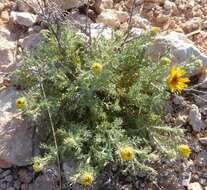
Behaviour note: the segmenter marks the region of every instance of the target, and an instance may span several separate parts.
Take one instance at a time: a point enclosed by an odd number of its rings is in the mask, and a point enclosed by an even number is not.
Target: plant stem
[[[55,130],[54,125],[50,111],[49,107],[48,106],[47,104],[47,110],[50,122],[51,127],[54,140],[55,147],[56,149],[58,169],[59,177],[59,190],[62,190],[62,186],[61,171],[60,160],[59,155],[59,151],[57,141]],[[43,95],[43,96],[46,102],[47,102],[47,98],[45,92],[44,87],[40,79],[39,83],[40,81],[40,85]]]

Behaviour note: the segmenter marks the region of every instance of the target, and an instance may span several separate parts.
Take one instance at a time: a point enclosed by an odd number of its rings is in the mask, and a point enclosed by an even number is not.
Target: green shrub
[[[26,55],[21,67],[18,72],[20,85],[27,89],[26,96],[28,103],[28,107],[24,115],[32,119],[39,126],[38,129],[46,128],[48,130],[43,147],[42,157],[37,158],[42,162],[47,163],[56,161],[57,152],[55,148],[52,133],[49,129],[51,123],[47,111],[49,109],[57,137],[58,148],[61,161],[67,160],[68,156],[72,156],[79,162],[79,168],[76,175],[70,180],[77,180],[85,172],[91,173],[95,176],[108,164],[110,163],[121,168],[120,172],[127,173],[134,175],[138,172],[143,171],[150,175],[157,172],[150,166],[150,162],[157,160],[164,156],[170,158],[175,156],[176,141],[178,142],[182,133],[181,129],[169,127],[163,122],[162,118],[164,115],[164,104],[169,99],[170,95],[166,87],[166,79],[170,66],[154,63],[144,56],[145,49],[153,39],[152,33],[147,33],[127,43],[123,43],[121,35],[116,34],[111,40],[100,39],[99,41],[93,40],[90,49],[87,49],[84,40],[64,27],[63,31],[62,42],[64,46],[64,55],[60,53],[54,37],[48,32],[45,36],[45,41],[34,51]],[[120,153],[121,149],[129,147],[134,150],[135,158],[129,161],[124,161]]]

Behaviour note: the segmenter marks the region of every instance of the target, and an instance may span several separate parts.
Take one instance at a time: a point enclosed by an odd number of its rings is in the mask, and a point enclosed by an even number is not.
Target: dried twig
[[[128,27],[126,35],[124,39],[124,41],[125,43],[128,38],[130,33],[130,31],[132,27],[132,20],[134,9],[136,2],[136,0],[133,0],[132,6],[131,6],[129,19],[128,23]]]

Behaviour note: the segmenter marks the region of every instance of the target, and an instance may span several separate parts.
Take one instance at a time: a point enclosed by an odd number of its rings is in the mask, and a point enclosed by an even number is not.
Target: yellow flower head
[[[168,65],[172,63],[172,60],[168,57],[163,57],[160,62],[162,65]]]
[[[135,150],[133,148],[129,147],[124,147],[126,148],[121,148],[120,151],[121,158],[125,161],[129,161],[134,159],[135,155]]]
[[[19,109],[24,109],[26,106],[27,105],[26,98],[22,97],[23,98],[18,98],[16,101],[16,108]]]
[[[161,31],[159,27],[151,27],[151,32],[155,34],[161,33],[159,32]]]
[[[88,186],[89,186],[93,183],[94,179],[93,175],[89,173],[87,173],[82,176],[82,180],[81,180],[83,185]]]
[[[95,63],[93,64],[91,70],[92,68],[93,73],[97,74],[101,73],[101,72],[103,68],[103,66],[99,63]]]
[[[44,166],[41,162],[37,161],[36,160],[33,164],[33,170],[37,173],[42,171]]]
[[[190,147],[187,145],[180,145],[179,147],[178,145],[178,150],[181,156],[186,157],[184,158],[188,158],[190,156],[191,152],[192,152]]]
[[[189,78],[185,77],[183,77],[187,74],[186,71],[183,70],[175,66],[173,66],[171,70],[169,76],[168,74],[167,83],[169,88],[171,92],[176,92],[180,93],[185,89],[189,86],[186,83],[190,82]]]

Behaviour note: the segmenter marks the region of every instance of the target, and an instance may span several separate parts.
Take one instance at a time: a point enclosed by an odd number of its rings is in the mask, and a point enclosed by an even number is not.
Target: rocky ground
[[[36,142],[34,138],[34,127],[29,123],[22,120],[20,112],[16,111],[15,106],[15,101],[21,92],[17,86],[11,84],[12,74],[18,66],[22,53],[38,45],[44,39],[40,31],[46,28],[39,13],[40,11],[37,1],[33,0],[26,1],[27,3],[18,0],[14,1],[0,0],[0,108],[0,190],[28,190],[32,189],[37,190],[56,190],[55,182],[57,176],[53,176],[56,171],[54,167],[47,168],[39,175],[35,174],[32,170],[30,163],[32,156],[38,151],[36,147]],[[173,62],[178,64],[186,60],[193,54],[204,62],[207,66],[207,0],[140,0],[134,1],[102,0],[101,6],[92,2],[88,15],[91,17],[86,21],[90,24],[92,38],[97,37],[101,35],[110,39],[113,34],[113,29],[127,32],[129,23],[134,33],[138,35],[145,30],[149,30],[153,26],[159,26],[163,31],[156,39],[150,48],[148,48],[146,53],[152,57],[155,61],[159,59],[159,56],[164,54],[167,47],[171,50]],[[185,97],[179,96],[173,97],[167,108],[169,113],[166,117],[167,122],[178,123],[186,130],[185,142],[192,148],[193,153],[188,161],[168,162],[161,160],[157,165],[159,169],[160,177],[157,184],[146,184],[143,177],[133,184],[121,184],[118,189],[162,189],[177,190],[181,189],[198,190],[207,190],[207,84],[207,72],[206,68],[202,68],[191,76],[196,86],[196,92],[187,94]],[[64,3],[62,12],[67,14],[67,19],[80,34],[85,29],[86,13],[84,3],[77,1],[60,0]],[[71,163],[65,163],[63,167],[65,174],[71,171]],[[72,189],[81,189],[79,185]],[[133,9],[133,15],[129,14]],[[112,187],[104,187],[105,190]]]

